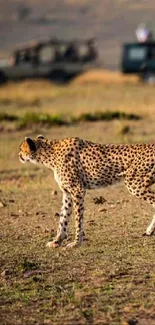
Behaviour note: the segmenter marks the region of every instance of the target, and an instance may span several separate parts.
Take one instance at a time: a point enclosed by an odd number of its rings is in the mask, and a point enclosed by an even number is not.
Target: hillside
[[[155,4],[154,0],[141,0],[137,3],[133,0],[82,0],[33,0],[27,0],[25,5],[25,0],[1,0],[0,27],[0,55],[1,57],[12,49],[18,44],[34,39],[43,39],[51,36],[55,36],[62,39],[96,37],[102,63],[107,67],[114,68],[118,67],[121,44],[124,41],[133,39],[136,26],[141,22],[147,23],[151,28],[155,30],[154,16]]]

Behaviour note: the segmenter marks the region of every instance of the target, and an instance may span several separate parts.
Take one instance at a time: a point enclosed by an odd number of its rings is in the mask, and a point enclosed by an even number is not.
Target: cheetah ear
[[[25,137],[25,141],[26,141],[30,149],[30,150],[35,152],[36,151],[36,147],[35,143],[31,138]]]
[[[37,139],[44,139],[44,136],[43,135],[39,135],[38,134]]]

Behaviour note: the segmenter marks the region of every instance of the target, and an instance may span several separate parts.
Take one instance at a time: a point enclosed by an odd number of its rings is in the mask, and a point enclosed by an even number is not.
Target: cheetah
[[[129,192],[138,198],[146,200],[155,208],[155,194],[149,187],[155,183],[155,144],[99,144],[76,137],[70,138],[66,138],[62,140],[49,140],[40,135],[33,139],[26,137],[20,147],[19,158],[22,163],[30,162],[36,164],[41,164],[53,170],[55,179],[58,184],[63,196],[60,218],[57,234],[54,240],[47,243],[47,247],[56,247],[61,246],[63,240],[67,238],[68,225],[72,212],[74,208],[75,224],[76,232],[74,241],[65,246],[70,247],[80,246],[84,238],[83,224],[84,202],[84,197],[87,189],[92,189],[107,186],[123,180]],[[155,229],[155,214],[152,221],[146,230],[146,235],[151,235]]]

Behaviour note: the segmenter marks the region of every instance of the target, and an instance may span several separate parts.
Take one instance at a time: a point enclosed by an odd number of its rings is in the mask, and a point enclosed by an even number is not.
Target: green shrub
[[[45,124],[50,126],[53,125],[63,125],[68,123],[60,116],[58,115],[53,115],[42,113],[41,114],[37,113],[26,113],[24,116],[19,119],[18,125],[18,129],[20,129],[25,128],[34,124]]]
[[[18,117],[14,115],[10,114],[8,114],[3,112],[1,113],[0,114],[0,121],[14,121],[18,120]]]
[[[17,121],[17,129],[22,129],[35,125],[44,125],[48,126],[59,125],[66,125],[80,122],[85,121],[102,121],[102,120],[106,121],[110,121],[114,119],[123,120],[138,120],[142,118],[138,115],[134,114],[130,114],[118,111],[114,112],[106,111],[108,112],[98,112],[100,111],[93,113],[84,113],[77,117],[70,117],[70,119],[64,118],[60,115],[53,115],[45,113],[36,113],[32,112],[26,114],[22,116],[13,115],[4,113],[0,113],[0,122],[3,121]]]
[[[114,119],[118,119],[119,120],[123,119],[130,120],[138,120],[142,118],[138,115],[130,113],[130,114],[118,111],[113,111],[115,112],[106,111],[108,112],[103,112],[87,113],[81,114],[77,119],[77,121],[97,121],[101,120],[110,121]]]

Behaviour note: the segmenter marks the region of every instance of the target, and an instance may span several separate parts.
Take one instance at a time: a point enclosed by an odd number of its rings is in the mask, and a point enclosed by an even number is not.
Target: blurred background
[[[85,39],[93,37],[97,38],[97,43],[101,62],[104,67],[112,69],[118,69],[119,65],[121,46],[123,42],[132,41],[135,37],[135,30],[138,24],[142,22],[147,24],[153,30],[155,30],[155,22],[154,18],[155,2],[151,0],[139,0],[138,2],[133,0],[57,0],[8,0],[0,0],[1,7],[0,16],[0,56],[4,57],[18,45],[34,39],[40,40],[52,37],[56,37],[64,40],[79,38]]]

